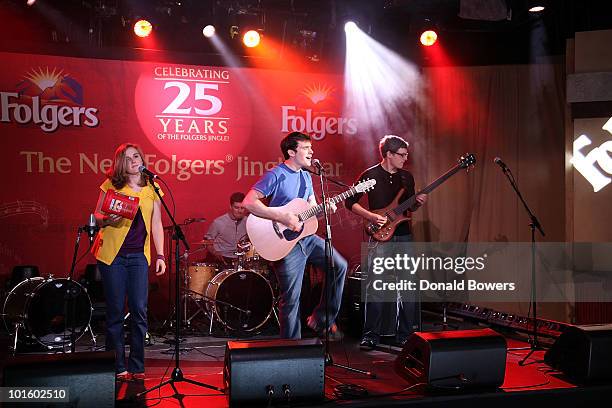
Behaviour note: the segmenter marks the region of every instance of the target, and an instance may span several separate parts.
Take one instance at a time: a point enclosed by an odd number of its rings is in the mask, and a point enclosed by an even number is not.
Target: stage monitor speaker
[[[569,377],[581,382],[612,380],[612,323],[604,325],[591,325],[569,326],[565,329],[545,355],[545,362],[552,367],[562,371]]]
[[[71,354],[39,354],[19,355],[8,359],[3,371],[3,387],[65,387],[68,391],[69,403],[61,403],[61,406],[82,407],[115,407],[115,358],[113,352],[83,352]],[[48,406],[47,402],[40,406]]]
[[[501,386],[504,380],[506,363],[506,343],[505,338],[489,328],[485,329],[435,332],[416,332],[409,337],[402,351],[395,362],[395,369],[398,374],[411,382],[426,384],[432,390],[457,390],[477,388],[493,388]]]
[[[225,355],[224,378],[225,387],[230,406],[261,403],[286,403],[291,404],[297,401],[321,401],[324,396],[324,352],[323,347],[319,339],[304,339],[302,340],[277,340],[231,341],[227,342]]]

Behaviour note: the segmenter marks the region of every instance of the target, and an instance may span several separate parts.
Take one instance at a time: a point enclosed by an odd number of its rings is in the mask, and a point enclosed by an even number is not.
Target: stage
[[[379,344],[373,352],[359,350],[358,339],[347,334],[339,340],[330,342],[330,350],[334,363],[372,372],[377,378],[372,378],[337,367],[325,367],[325,398],[324,402],[280,403],[275,406],[342,406],[353,407],[388,406],[432,406],[473,407],[478,406],[515,407],[519,404],[566,406],[597,406],[612,390],[612,384],[581,385],[574,382],[561,373],[551,368],[543,362],[544,351],[536,351],[524,365],[518,364],[530,350],[512,350],[529,346],[515,333],[508,332],[504,334],[507,344],[505,378],[500,389],[481,389],[463,392],[431,389],[410,382],[398,375],[394,369],[394,362],[401,351],[399,347],[388,344]],[[115,383],[116,406],[123,407],[151,406],[166,407],[178,406],[189,407],[205,406],[210,407],[228,407],[228,400],[225,394],[183,382],[176,383],[177,395],[170,384],[137,398],[137,394],[156,385],[170,377],[175,366],[173,347],[164,342],[173,338],[173,334],[168,332],[164,335],[152,335],[152,344],[146,347],[146,377],[144,381],[119,381]],[[181,347],[190,350],[180,353],[180,365],[184,378],[223,388],[224,359],[227,341],[240,340],[234,337],[225,337],[217,332],[215,337],[197,332],[186,332]],[[102,335],[97,335],[97,348],[86,335],[80,339],[74,358],[103,348],[104,339]],[[271,326],[261,334],[243,339],[248,340],[276,339]],[[352,385],[348,391],[361,387],[368,395],[350,395],[342,392],[343,385]],[[45,358],[38,353],[18,354],[17,359]],[[466,322],[452,320],[464,329],[474,329],[480,327]],[[430,322],[424,325],[424,331],[439,331],[439,327]],[[268,402],[262,401],[258,406],[266,406]],[[62,359],[61,352],[54,356]]]
[[[285,397],[297,385],[325,398],[320,401],[281,400],[276,406],[512,406],[527,405],[598,406],[612,395],[612,57],[612,2],[549,1],[537,6],[523,0],[383,0],[148,0],[6,0],[0,8],[0,132],[4,136],[0,167],[11,188],[0,189],[0,374],[4,387],[66,387],[72,407],[149,406],[214,407],[230,405],[224,382],[228,341],[278,339],[281,316],[286,337],[297,335],[296,314],[317,329],[336,322],[345,335],[326,343],[335,363],[376,373],[376,378],[320,363],[318,375],[305,376],[299,354],[288,349],[281,360],[277,350],[247,362],[250,379],[235,384]],[[437,363],[450,373],[415,382],[395,370],[397,358],[409,372],[408,357],[425,367],[426,356],[407,353],[410,348],[383,343],[371,351],[360,350],[361,335],[408,333],[419,327],[430,353],[438,335]],[[126,368],[105,347],[106,318],[115,349],[121,347],[121,326],[134,326],[135,351],[147,329],[144,380],[116,381],[116,371],[142,370],[142,347]],[[335,262],[323,263],[323,241],[309,237],[296,246],[298,236],[284,227],[331,238]],[[496,345],[450,334],[453,330],[493,329]],[[297,198],[337,204],[327,217],[314,217],[322,208],[290,208]],[[141,272],[135,277],[109,271],[131,257]],[[569,374],[578,366],[589,372],[585,378],[608,378],[607,383],[579,383]],[[179,372],[171,340],[176,324],[183,328]],[[497,387],[481,388],[472,368],[485,378],[494,366]],[[139,395],[172,377],[209,384],[202,388],[184,381]],[[318,306],[322,287],[333,288],[325,313]],[[450,378],[471,390],[442,388],[439,382]],[[544,346],[526,359],[534,332]],[[552,346],[557,358],[544,363],[545,348]],[[268,359],[278,366],[273,389]],[[317,334],[303,330],[305,340]],[[7,390],[0,390],[0,406]]]

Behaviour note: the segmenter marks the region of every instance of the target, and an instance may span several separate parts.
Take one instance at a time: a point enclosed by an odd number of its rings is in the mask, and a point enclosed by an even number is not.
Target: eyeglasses
[[[402,153],[396,152],[392,152],[392,153],[400,156],[404,159],[407,159],[408,155],[408,153]]]

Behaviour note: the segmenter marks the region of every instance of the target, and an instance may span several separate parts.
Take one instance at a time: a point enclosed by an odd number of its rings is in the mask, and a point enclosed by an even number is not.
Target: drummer
[[[247,236],[246,229],[246,218],[247,212],[242,203],[245,196],[242,192],[235,192],[230,197],[229,204],[229,210],[224,214],[214,219],[207,232],[204,237],[205,240],[212,240],[213,244],[209,249],[209,253],[208,260],[212,257],[214,261],[221,262],[224,266],[228,267],[234,264],[237,259],[238,255],[236,254],[238,243]]]

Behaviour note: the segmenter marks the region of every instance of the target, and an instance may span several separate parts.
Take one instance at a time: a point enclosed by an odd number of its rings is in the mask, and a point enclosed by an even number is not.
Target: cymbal
[[[181,227],[185,227],[192,223],[197,223],[206,221],[206,218],[186,218],[184,222],[180,224],[176,224]],[[163,229],[166,230],[170,230],[174,229],[174,225],[170,225],[168,226],[164,226]]]
[[[163,229],[166,230],[172,230],[174,229],[174,225],[167,225],[169,226],[164,226]],[[184,227],[188,225],[189,224],[176,224],[180,227]]]
[[[200,241],[194,242],[189,243],[192,245],[211,245],[215,242],[212,240],[207,240],[205,239]]]
[[[185,226],[186,225],[196,222],[205,222],[206,220],[206,218],[202,218],[204,217],[200,218],[186,218],[184,222]]]

